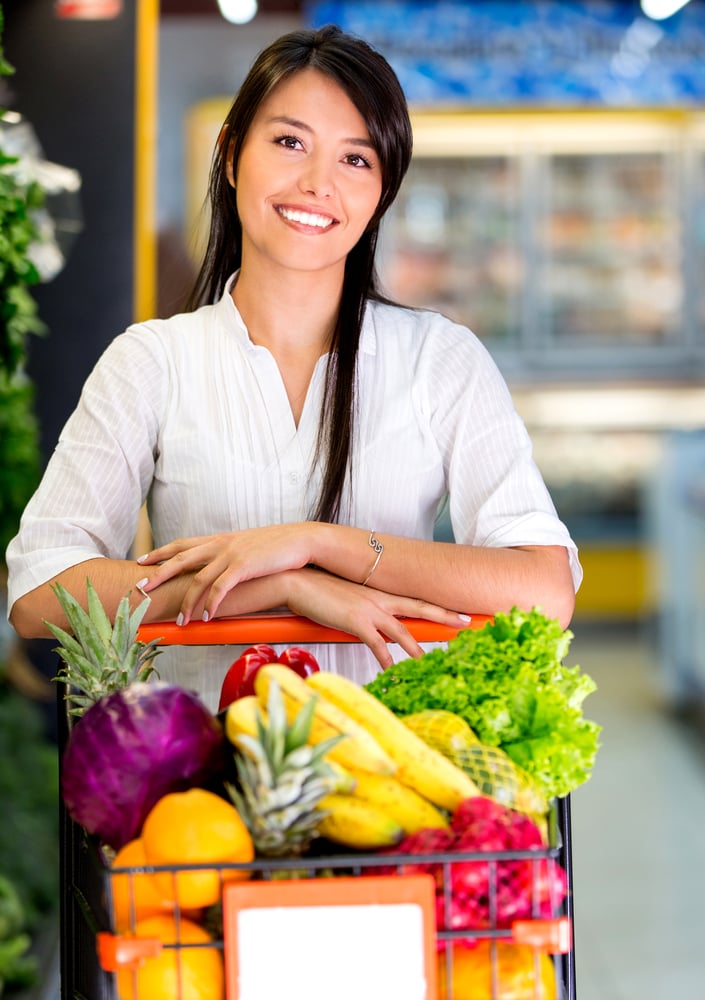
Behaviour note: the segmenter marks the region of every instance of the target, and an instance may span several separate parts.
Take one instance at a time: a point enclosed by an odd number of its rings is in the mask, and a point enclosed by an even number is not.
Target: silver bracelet
[[[384,545],[375,536],[374,529],[370,534],[368,542],[369,546],[376,552],[376,558],[370,570],[362,584],[362,586],[366,586],[375,571],[379,563],[384,550]]]

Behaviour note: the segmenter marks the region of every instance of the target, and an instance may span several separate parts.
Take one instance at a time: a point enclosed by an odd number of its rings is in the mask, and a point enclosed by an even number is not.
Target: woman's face
[[[262,103],[246,135],[239,159],[236,178],[237,204],[243,232],[242,262],[243,270],[258,262],[301,271],[343,270],[346,256],[364,232],[377,207],[382,189],[381,167],[362,116],[340,85],[315,69],[304,69],[278,85]]]

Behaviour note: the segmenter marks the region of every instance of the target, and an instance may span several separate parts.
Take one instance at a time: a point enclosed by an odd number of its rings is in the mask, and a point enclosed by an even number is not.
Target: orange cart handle
[[[156,957],[161,953],[163,946],[161,941],[157,938],[140,938],[129,935],[117,935],[107,932],[98,932],[96,943],[99,962],[103,970],[109,972],[116,972],[123,968],[136,969],[147,959]]]
[[[320,625],[305,617],[286,613],[257,615],[218,619],[206,623],[195,621],[183,626],[178,626],[173,622],[155,622],[141,625],[138,635],[141,642],[157,641],[160,645],[246,645],[262,642],[273,644],[302,645],[313,643],[355,643],[360,641],[358,637],[346,632]],[[479,629],[492,619],[489,615],[472,615],[470,622],[461,629],[432,622],[423,619],[405,618],[404,623],[417,642],[440,642],[449,640],[466,628]]]
[[[512,923],[512,938],[514,943],[522,944],[541,949],[550,954],[566,954],[572,949],[572,920],[565,915],[558,918],[517,920]]]

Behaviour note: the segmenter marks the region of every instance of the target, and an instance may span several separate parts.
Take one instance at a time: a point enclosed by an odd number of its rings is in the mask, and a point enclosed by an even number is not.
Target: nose
[[[320,198],[331,197],[335,186],[334,177],[334,168],[327,158],[312,155],[306,158],[299,180],[299,186],[302,192]]]

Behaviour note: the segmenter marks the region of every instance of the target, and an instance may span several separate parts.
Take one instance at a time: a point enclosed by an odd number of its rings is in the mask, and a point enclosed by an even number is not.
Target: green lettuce
[[[399,716],[427,709],[443,709],[455,712],[466,720],[482,743],[502,748],[514,761],[532,775],[548,797],[566,795],[590,777],[599,743],[600,725],[583,717],[583,700],[597,688],[595,682],[577,666],[562,665],[574,634],[536,608],[526,612],[515,608],[508,614],[499,613],[480,630],[465,629],[443,649],[434,649],[418,659],[406,659],[383,672],[365,688]]]

